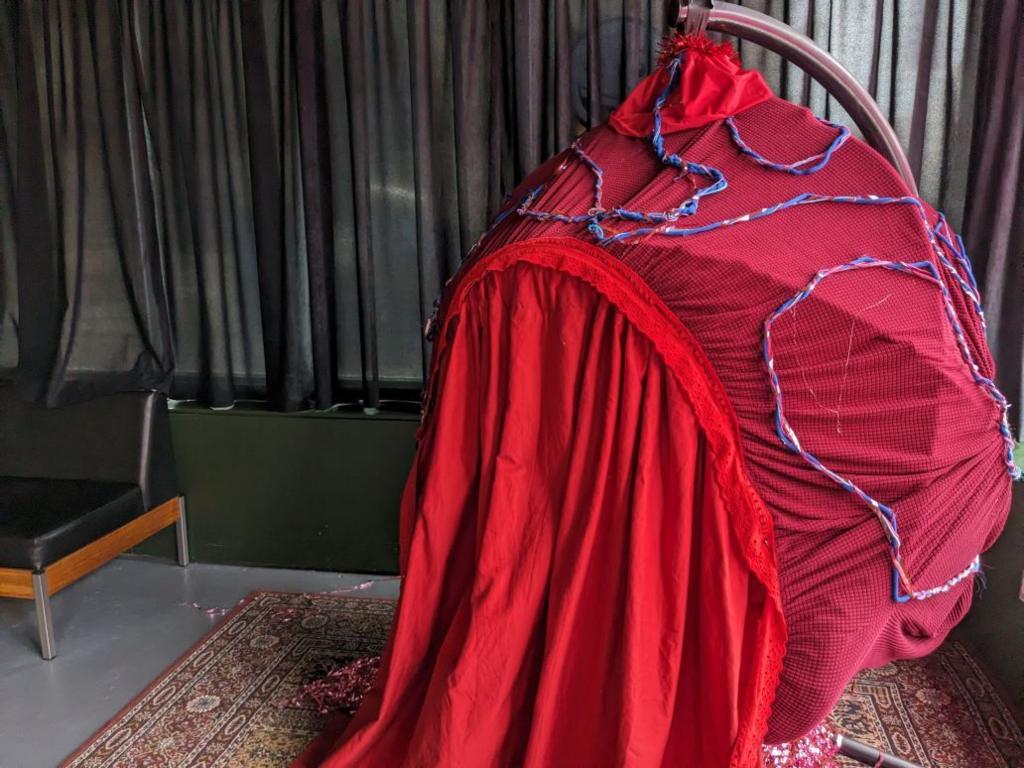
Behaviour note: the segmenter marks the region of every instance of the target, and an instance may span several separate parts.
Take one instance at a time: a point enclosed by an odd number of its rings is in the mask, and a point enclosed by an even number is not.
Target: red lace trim
[[[613,256],[597,246],[569,237],[546,237],[509,244],[466,265],[441,307],[442,325],[436,341],[431,374],[424,405],[424,424],[433,402],[437,370],[441,364],[467,293],[488,274],[504,270],[518,263],[527,263],[564,272],[587,282],[617,308],[641,334],[650,340],[690,401],[713,457],[715,483],[732,510],[735,530],[746,564],[767,591],[769,606],[762,616],[760,629],[765,645],[763,656],[758,661],[756,694],[741,722],[731,765],[737,768],[757,765],[782,665],[786,639],[786,629],[779,588],[772,518],[748,478],[741,449],[738,422],[727,396],[704,351],[690,332],[642,279]]]

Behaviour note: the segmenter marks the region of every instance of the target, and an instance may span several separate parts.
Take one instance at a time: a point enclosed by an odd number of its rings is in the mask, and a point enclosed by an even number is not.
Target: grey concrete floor
[[[394,578],[290,570],[192,564],[186,570],[169,561],[138,557],[121,557],[52,597],[58,658],[48,662],[39,658],[33,602],[0,598],[0,768],[53,768],[90,736],[169,665],[214,626],[220,617],[205,614],[203,608],[231,608],[252,590],[327,591],[381,579],[368,588],[357,590],[359,596],[396,597],[399,583]]]

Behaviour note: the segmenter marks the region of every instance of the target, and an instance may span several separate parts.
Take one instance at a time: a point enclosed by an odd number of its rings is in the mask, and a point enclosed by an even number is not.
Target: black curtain
[[[989,329],[989,339],[997,365],[1000,387],[1017,407],[1015,412],[1018,440],[1024,432],[1024,0],[1006,0],[989,4],[986,8],[978,90],[974,140],[971,146],[971,173],[964,226],[964,237],[975,261],[975,271],[983,290]]]
[[[1,0],[0,16],[0,363],[32,397],[55,403],[115,389],[145,387],[219,406],[254,397],[286,410],[349,403],[372,409],[391,398],[415,399],[429,351],[420,331],[438,293],[507,191],[530,169],[602,118],[652,66],[669,18],[664,0],[203,0]],[[968,156],[976,114],[973,94],[1000,84],[980,79],[981,10],[1002,4],[929,0],[918,14],[904,13],[889,0],[750,0],[750,4],[783,18],[835,52],[866,83],[889,114],[921,175],[923,193],[958,219],[971,190]],[[829,100],[796,71],[755,50],[742,50],[749,64],[764,68],[780,93],[840,119]],[[1019,256],[986,261],[991,287],[1019,263]],[[1007,364],[1020,368],[1020,347]],[[990,34],[1010,34],[990,22]]]
[[[415,399],[428,353],[419,332],[442,286],[513,181],[606,112],[650,66],[664,25],[661,3],[633,0],[610,3],[371,2],[24,0],[0,4],[3,201],[3,319],[0,359],[34,396],[54,403],[114,388],[142,386],[223,406],[241,397],[261,397],[286,410],[356,400],[371,408],[393,392]]]

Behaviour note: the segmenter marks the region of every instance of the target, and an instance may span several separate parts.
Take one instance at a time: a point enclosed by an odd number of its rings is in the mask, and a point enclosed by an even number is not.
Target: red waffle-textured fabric
[[[739,422],[749,477],[772,511],[789,641],[768,739],[789,741],[807,732],[829,712],[847,681],[862,668],[930,652],[963,616],[971,602],[973,578],[934,598],[897,605],[891,598],[888,549],[878,522],[865,506],[783,447],[773,429],[773,399],[761,351],[763,322],[770,313],[805,286],[817,270],[867,255],[884,260],[937,262],[914,207],[825,204],[803,207],[693,237],[652,236],[636,243],[610,245],[610,251],[644,280],[697,337],[727,392]],[[830,277],[803,303],[775,323],[776,360],[789,418],[804,445],[824,462],[897,511],[909,576],[920,589],[944,584],[992,544],[1004,525],[1011,495],[995,405],[973,381],[959,353],[935,285],[879,269]],[[739,152],[722,121],[667,136],[666,147],[684,158],[723,170],[729,189],[702,200],[697,215],[680,220],[678,226],[695,226],[748,213],[807,192],[834,195],[906,195],[907,188],[881,156],[858,140],[847,140],[824,169],[809,176],[794,176],[760,166]],[[691,179],[658,163],[647,140],[624,136],[603,125],[581,139],[586,151],[604,171],[604,207],[623,205],[638,211],[668,211],[692,193]],[[837,133],[805,109],[774,98],[743,111],[735,120],[746,143],[768,158],[785,164],[823,151]],[[593,204],[593,174],[568,152],[545,163],[511,197],[513,205],[542,180],[552,179],[532,208],[581,214]],[[487,239],[481,252],[544,235],[592,236],[581,227],[510,216]],[[943,274],[974,353],[986,375],[992,375],[992,363],[980,327],[957,286]],[[568,157],[569,168],[552,178],[555,168]]]
[[[595,768],[675,768],[684,765],[754,768],[760,764],[761,743],[786,641],[767,511],[742,472],[738,427],[699,347],[679,321],[633,273],[600,249],[574,239],[536,240],[490,254],[463,271],[447,298],[435,351],[420,445],[403,499],[401,534],[403,585],[392,634],[376,681],[351,723],[334,721],[296,766],[411,768],[591,766]]]

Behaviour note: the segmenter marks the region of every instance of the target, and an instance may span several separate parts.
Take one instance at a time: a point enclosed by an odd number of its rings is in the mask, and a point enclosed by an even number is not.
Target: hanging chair
[[[434,350],[419,447],[403,500],[401,538],[403,586],[392,636],[373,685],[351,722],[335,722],[296,765],[346,766],[757,766],[790,760],[790,747],[763,747],[812,735],[823,758],[836,749],[871,765],[909,764],[818,728],[859,669],[931,652],[967,611],[981,558],[1005,524],[1015,467],[1005,399],[995,387],[978,290],[962,243],[941,215],[917,197],[905,159],[873,102],[832,59],[784,25],[733,5],[679,9],[687,29],[667,40],[659,66],[603,124],[539,167],[514,191],[446,290],[430,329]],[[742,69],[732,49],[703,37],[704,26],[757,41],[804,66],[832,91],[877,148],[773,94],[758,73]]]

